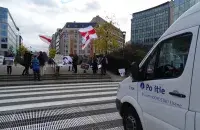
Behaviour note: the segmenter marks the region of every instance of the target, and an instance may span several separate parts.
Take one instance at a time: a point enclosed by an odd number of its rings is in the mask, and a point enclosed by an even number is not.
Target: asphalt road
[[[122,120],[116,109],[115,101],[116,97],[118,83],[114,82],[110,83],[100,82],[102,83],[79,83],[75,84],[55,85],[40,85],[18,86],[12,86],[0,87],[0,129],[3,130],[63,130],[123,130],[122,124]]]

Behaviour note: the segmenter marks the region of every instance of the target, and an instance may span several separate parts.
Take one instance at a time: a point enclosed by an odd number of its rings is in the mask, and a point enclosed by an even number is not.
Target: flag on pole
[[[44,42],[48,44],[52,44],[51,43],[52,38],[48,36],[43,35],[39,35],[40,39]]]
[[[82,37],[82,50],[84,50],[91,41],[92,39],[96,39],[97,37],[97,35],[95,29],[91,26],[88,27],[79,29],[79,31]]]

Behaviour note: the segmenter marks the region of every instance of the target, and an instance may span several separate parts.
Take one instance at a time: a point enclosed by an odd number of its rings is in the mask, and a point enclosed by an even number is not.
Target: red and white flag
[[[48,36],[43,35],[39,35],[40,39],[44,42],[48,44],[52,44],[51,43],[52,38]]]
[[[97,35],[95,29],[91,26],[88,27],[79,29],[79,31],[82,37],[82,50],[84,50],[91,41],[92,39],[96,39],[97,37]]]

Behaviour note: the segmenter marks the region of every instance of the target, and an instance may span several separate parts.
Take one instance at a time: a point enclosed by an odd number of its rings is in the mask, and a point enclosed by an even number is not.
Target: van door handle
[[[169,92],[170,95],[182,98],[186,98],[186,95],[180,93],[176,91],[172,91],[174,92]]]

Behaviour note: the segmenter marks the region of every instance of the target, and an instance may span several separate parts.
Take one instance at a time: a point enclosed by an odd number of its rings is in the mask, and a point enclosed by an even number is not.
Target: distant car
[[[0,65],[3,65],[4,57],[5,56],[0,55]]]

